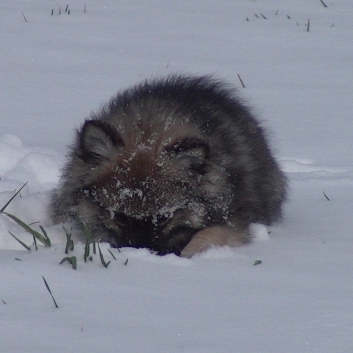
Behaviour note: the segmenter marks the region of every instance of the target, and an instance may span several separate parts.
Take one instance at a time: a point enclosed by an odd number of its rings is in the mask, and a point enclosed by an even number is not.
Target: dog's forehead
[[[144,150],[135,151],[129,155],[121,159],[112,169],[111,177],[112,181],[117,181],[117,188],[122,184],[126,187],[131,188],[142,188],[146,190],[153,188],[158,183],[169,180],[171,176],[168,164],[168,157],[162,153],[155,153],[155,151],[150,149]]]

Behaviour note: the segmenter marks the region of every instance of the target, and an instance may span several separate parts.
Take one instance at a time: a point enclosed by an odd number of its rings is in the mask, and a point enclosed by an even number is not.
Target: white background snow
[[[0,352],[31,352],[218,353],[353,353],[353,85],[353,2],[349,0],[324,0],[326,7],[318,0],[243,0],[191,1],[85,0],[69,2],[70,14],[65,13],[67,2],[11,0],[0,3],[0,108],[0,209],[27,180],[27,185],[6,210],[29,223],[38,222],[46,228],[54,246],[28,252],[10,236],[9,230],[28,244],[32,243],[31,237],[4,215],[0,216]],[[75,129],[89,114],[118,91],[146,78],[165,75],[171,72],[202,74],[212,73],[234,84],[270,131],[274,150],[290,180],[290,201],[286,204],[284,221],[271,228],[269,236],[262,227],[254,229],[258,239],[250,245],[234,249],[226,248],[214,249],[190,259],[183,259],[172,255],[158,257],[142,249],[112,250],[118,260],[113,259],[103,244],[102,249],[106,261],[112,261],[106,270],[97,256],[89,263],[83,262],[83,244],[77,243],[73,254],[79,259],[76,272],[68,263],[58,264],[64,256],[66,235],[60,226],[53,226],[47,214],[49,192],[56,186],[66,150]],[[46,279],[60,308],[55,308],[41,276]],[[247,88],[241,88],[238,73]],[[256,259],[263,262],[254,267]]]

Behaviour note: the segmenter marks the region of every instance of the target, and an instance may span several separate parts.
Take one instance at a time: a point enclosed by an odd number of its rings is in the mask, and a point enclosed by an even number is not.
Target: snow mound
[[[48,216],[48,206],[50,198],[50,191],[57,185],[59,177],[61,164],[63,164],[64,158],[54,151],[37,147],[25,147],[20,139],[16,136],[9,134],[2,134],[0,137],[0,208],[2,208],[21,187],[24,186],[19,195],[12,200],[5,211],[14,215],[28,224],[35,223],[34,228],[39,230],[38,224],[46,227],[52,224]],[[31,237],[22,228],[9,218],[4,215],[0,215],[0,249],[25,249],[9,233],[15,234],[19,238],[26,242]],[[55,234],[51,235],[52,240],[56,238]]]

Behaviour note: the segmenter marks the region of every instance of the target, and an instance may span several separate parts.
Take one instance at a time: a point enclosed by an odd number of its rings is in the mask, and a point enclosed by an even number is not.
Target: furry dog
[[[90,229],[95,240],[109,242],[116,247],[146,247],[160,254],[174,253],[182,256],[189,257],[214,245],[225,245],[236,246],[250,241],[249,224],[254,223],[271,224],[280,218],[282,205],[286,195],[286,179],[271,153],[263,129],[247,107],[240,101],[234,89],[209,76],[192,76],[172,75],[165,78],[146,81],[113,97],[98,113],[93,113],[78,130],[61,177],[61,182],[52,199],[51,212],[55,221],[73,220],[85,225]]]

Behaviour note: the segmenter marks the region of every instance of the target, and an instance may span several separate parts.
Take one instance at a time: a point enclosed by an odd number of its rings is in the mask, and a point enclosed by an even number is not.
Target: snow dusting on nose
[[[143,200],[143,191],[140,189],[122,188],[124,189],[119,190],[118,195],[119,199],[123,201],[124,201],[130,198],[131,199],[135,196],[141,200]]]

